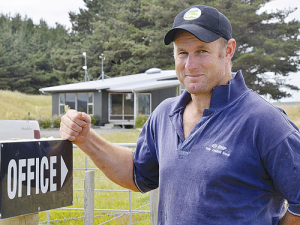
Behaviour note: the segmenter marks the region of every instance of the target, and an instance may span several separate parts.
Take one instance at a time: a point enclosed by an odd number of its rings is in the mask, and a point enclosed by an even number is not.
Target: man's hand
[[[134,191],[139,191],[134,182],[133,177],[133,159],[132,150],[121,146],[114,145],[106,141],[90,128],[91,120],[90,116],[85,113],[74,111],[76,110],[68,110],[66,114],[61,118],[60,133],[62,138],[67,140],[72,141],[90,157],[98,168],[110,179],[114,182],[126,188],[130,189]]]
[[[85,113],[83,112],[78,112],[74,110],[68,110],[66,114],[61,118],[60,131],[61,138],[71,141],[75,144],[79,145],[84,143],[84,141],[88,140],[89,133],[90,131],[91,117]]]

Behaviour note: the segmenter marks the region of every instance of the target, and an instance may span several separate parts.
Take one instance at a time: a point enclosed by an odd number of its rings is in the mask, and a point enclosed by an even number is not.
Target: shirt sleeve
[[[151,132],[150,118],[145,124],[137,142],[137,148],[133,154],[134,164],[134,181],[138,189],[143,193],[144,193],[157,188],[159,181],[159,168],[158,159],[156,154],[156,150],[154,137],[153,132]]]
[[[288,211],[292,214],[300,216],[300,136],[298,131],[296,131],[285,139],[271,151],[269,153],[264,159],[265,165],[269,173],[273,180],[275,190],[284,198],[288,201],[289,205]]]

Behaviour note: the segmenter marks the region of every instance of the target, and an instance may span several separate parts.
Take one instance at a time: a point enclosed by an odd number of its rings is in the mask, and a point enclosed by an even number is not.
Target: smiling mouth
[[[204,76],[203,74],[194,74],[192,75],[185,75],[185,77],[194,78],[198,78]]]

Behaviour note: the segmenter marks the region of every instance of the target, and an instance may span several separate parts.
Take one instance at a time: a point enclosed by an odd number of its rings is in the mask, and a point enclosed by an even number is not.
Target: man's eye
[[[187,52],[180,52],[179,55],[183,55],[188,54]]]

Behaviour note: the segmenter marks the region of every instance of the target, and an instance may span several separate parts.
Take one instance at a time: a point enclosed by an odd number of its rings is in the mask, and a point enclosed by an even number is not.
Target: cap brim
[[[185,24],[174,28],[173,28],[167,32],[167,33],[164,38],[164,44],[167,45],[174,41],[175,36],[178,30],[184,30],[190,33],[200,40],[207,43],[212,42],[220,38],[222,36],[197,25],[191,24]]]

